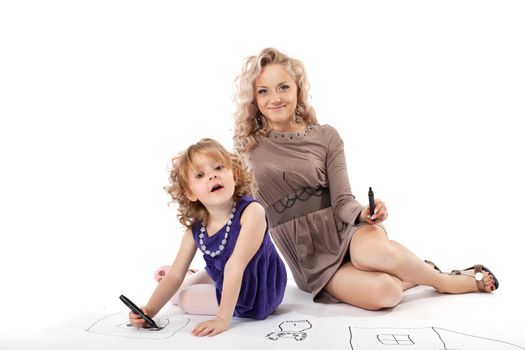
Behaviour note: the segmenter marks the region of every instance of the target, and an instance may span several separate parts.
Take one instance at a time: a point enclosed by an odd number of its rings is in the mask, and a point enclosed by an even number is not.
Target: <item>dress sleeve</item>
[[[355,225],[355,222],[363,207],[355,198],[352,193],[348,177],[344,149],[344,144],[338,132],[332,126],[327,126],[328,149],[326,163],[329,191],[330,189],[331,203],[332,207],[337,218],[343,222],[350,225]]]

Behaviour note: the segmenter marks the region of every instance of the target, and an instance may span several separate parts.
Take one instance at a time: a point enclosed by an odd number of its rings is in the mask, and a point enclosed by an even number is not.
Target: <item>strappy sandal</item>
[[[485,289],[485,285],[483,280],[484,278],[482,272],[487,272],[492,278],[494,282],[495,290],[499,288],[499,283],[495,275],[486,267],[480,264],[477,264],[471,267],[461,270],[454,270],[449,273],[451,275],[463,275],[471,277],[475,279],[477,284],[478,290],[481,292],[487,292]],[[474,275],[465,272],[474,269]]]
[[[424,262],[428,264],[436,270],[441,273],[442,273],[441,269],[438,268],[432,261],[428,260],[424,260]]]

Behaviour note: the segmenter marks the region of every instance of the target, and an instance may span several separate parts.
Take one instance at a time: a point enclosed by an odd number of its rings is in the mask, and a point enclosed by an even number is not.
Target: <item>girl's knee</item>
[[[178,298],[178,305],[181,310],[186,313],[192,313],[188,311],[190,311],[192,303],[188,291],[189,288],[182,288],[184,289],[180,289],[177,293]]]
[[[179,308],[186,313],[191,314],[214,315],[218,310],[218,303],[216,297],[214,285],[204,284],[197,284],[181,289],[178,296],[179,300]]]

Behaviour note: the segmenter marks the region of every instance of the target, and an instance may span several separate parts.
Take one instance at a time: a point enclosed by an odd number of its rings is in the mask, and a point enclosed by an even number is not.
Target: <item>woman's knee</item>
[[[396,247],[389,242],[391,241],[382,241],[380,242],[368,241],[368,244],[360,247],[360,249],[352,250],[350,255],[352,264],[357,268],[362,270],[383,271],[394,271],[398,262],[398,256]]]
[[[381,227],[372,225],[366,225],[358,230],[351,239],[350,244],[349,251],[353,265],[357,268],[363,270],[378,270],[377,267],[390,263],[390,261],[395,252],[395,246],[390,244],[390,242],[385,232]]]
[[[374,310],[378,310],[386,308],[390,308],[395,306],[399,304],[402,299],[403,291],[400,285],[388,274],[384,274],[374,282],[376,283],[371,287],[370,297],[370,305],[369,309]]]

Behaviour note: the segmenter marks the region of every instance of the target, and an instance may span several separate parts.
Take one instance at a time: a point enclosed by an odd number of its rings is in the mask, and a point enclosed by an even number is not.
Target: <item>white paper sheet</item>
[[[86,330],[89,332],[105,335],[149,339],[165,339],[171,337],[178,331],[187,326],[190,320],[188,317],[179,316],[173,317],[159,317],[154,319],[159,328],[137,328],[132,326],[129,321],[127,312],[120,312],[115,314],[109,315],[97,321]]]

